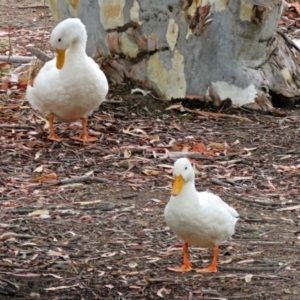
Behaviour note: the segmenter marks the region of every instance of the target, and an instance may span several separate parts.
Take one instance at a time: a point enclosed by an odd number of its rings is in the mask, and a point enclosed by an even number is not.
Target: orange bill
[[[65,54],[66,50],[56,49],[57,56],[56,59],[56,65],[57,69],[62,69],[64,64],[65,58]]]
[[[178,175],[180,176],[175,176],[175,177],[172,188],[171,194],[172,196],[176,196],[180,194],[183,186],[184,184],[184,180],[182,176],[183,175]]]

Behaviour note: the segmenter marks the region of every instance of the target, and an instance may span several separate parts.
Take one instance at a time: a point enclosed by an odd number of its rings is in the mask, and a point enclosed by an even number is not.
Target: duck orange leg
[[[87,129],[87,123],[88,119],[87,117],[83,117],[82,120],[82,132],[80,136],[78,137],[73,137],[74,140],[77,140],[85,142],[90,142],[97,141],[98,139],[97,137],[93,137],[88,134]]]
[[[183,246],[183,265],[180,267],[172,268],[168,268],[169,270],[177,272],[185,272],[193,270],[191,264],[189,260],[188,243],[184,243]]]
[[[55,114],[51,113],[48,115],[49,127],[49,132],[48,139],[51,140],[55,141],[59,141],[63,140],[63,139],[59,137],[55,134],[53,122],[54,122],[54,115]]]
[[[217,272],[217,262],[219,247],[217,246],[215,246],[213,250],[213,259],[212,263],[209,267],[202,269],[196,269],[196,272]]]

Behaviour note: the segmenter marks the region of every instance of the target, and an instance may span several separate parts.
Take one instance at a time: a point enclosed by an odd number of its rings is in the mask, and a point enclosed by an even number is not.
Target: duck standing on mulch
[[[198,192],[195,187],[195,173],[191,164],[187,158],[180,158],[175,162],[173,171],[174,181],[170,200],[165,208],[164,215],[167,224],[183,242],[183,266],[176,268],[170,268],[171,271],[184,272],[193,270],[189,259],[188,244],[204,248],[213,248],[213,261],[209,267],[202,269],[196,269],[197,272],[217,272],[217,261],[219,245],[234,234],[235,225],[238,220],[239,216],[235,209],[231,207],[219,197],[209,192]]]
[[[33,87],[28,85],[26,93],[26,97],[34,109],[38,110],[48,117],[50,129],[48,139],[56,141],[62,140],[55,134],[53,125],[54,119],[60,121],[69,123],[82,119],[82,134],[74,139],[86,142],[91,142],[99,139],[89,136],[87,129],[87,120],[89,115],[104,101],[108,91],[108,85],[107,78],[98,65],[92,58],[88,57],[85,51],[87,39],[87,33],[85,27],[79,18],[70,18],[63,21],[56,26],[52,32],[50,41],[52,46],[57,54],[57,57],[45,64],[39,72],[34,81]]]

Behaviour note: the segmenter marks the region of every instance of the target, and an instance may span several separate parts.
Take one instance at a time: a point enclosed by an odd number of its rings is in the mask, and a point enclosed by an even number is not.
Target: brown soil
[[[278,117],[230,109],[223,113],[249,118],[252,122],[232,118],[199,116],[194,111],[182,113],[176,110],[164,110],[171,104],[138,95],[131,96],[125,86],[112,86],[108,99],[121,101],[103,104],[90,119],[89,129],[100,137],[98,143],[82,144],[69,139],[80,132],[80,124],[57,124],[57,133],[67,139],[61,143],[51,142],[46,139],[47,129],[42,128],[46,122],[23,101],[24,90],[17,88],[0,89],[0,137],[1,141],[0,188],[1,221],[0,226],[0,299],[161,299],[240,299],[297,300],[300,296],[299,239],[299,179],[300,169],[299,110],[287,111],[288,117]],[[165,225],[163,211],[169,197],[172,179],[170,169],[175,161],[164,154],[177,150],[204,147],[205,151],[199,159],[192,159],[197,170],[196,183],[199,190],[209,190],[219,195],[238,210],[241,216],[233,238],[221,246],[219,257],[219,273],[201,274],[193,272],[180,274],[169,271],[168,267],[181,265],[182,257],[179,241]],[[41,6],[25,8],[20,6],[43,5],[44,1],[32,1],[0,0],[0,12],[2,28],[24,29],[35,32],[53,26],[49,11]],[[2,55],[7,47],[13,49],[14,54],[26,53],[24,46],[31,42],[36,45],[41,41],[17,33],[10,42],[1,37]],[[191,248],[191,259],[195,267],[209,265],[212,250]],[[65,183],[62,179],[87,176],[111,181],[107,183],[85,181]],[[46,176],[54,178],[48,182]]]

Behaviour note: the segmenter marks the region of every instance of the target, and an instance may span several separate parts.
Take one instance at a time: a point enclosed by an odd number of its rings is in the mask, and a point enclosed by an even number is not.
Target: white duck
[[[183,242],[183,265],[178,268],[169,268],[174,271],[183,272],[193,270],[189,260],[188,247],[189,244],[204,248],[210,247],[214,249],[213,254],[213,260],[211,265],[204,269],[196,269],[197,272],[217,272],[217,261],[219,245],[234,234],[235,226],[239,216],[235,209],[231,207],[220,198],[212,193],[204,192],[197,192],[195,185],[195,174],[192,166],[188,159],[184,158],[180,158],[175,162],[173,171],[174,181],[170,200],[165,208],[164,215],[167,224]]]
[[[60,121],[69,123],[81,119],[82,121],[82,134],[75,139],[88,142],[97,140],[97,138],[89,136],[87,130],[87,117],[104,101],[108,91],[108,85],[107,78],[93,59],[87,56],[85,51],[87,39],[87,35],[85,27],[79,18],[70,18],[63,21],[56,26],[52,32],[50,42],[56,53],[57,57],[46,63],[40,71],[34,81],[33,87],[29,85],[26,92],[26,97],[34,109],[38,110],[42,113],[47,116],[50,127],[50,132],[48,138],[51,140],[62,140],[54,133],[53,123],[54,119]]]

